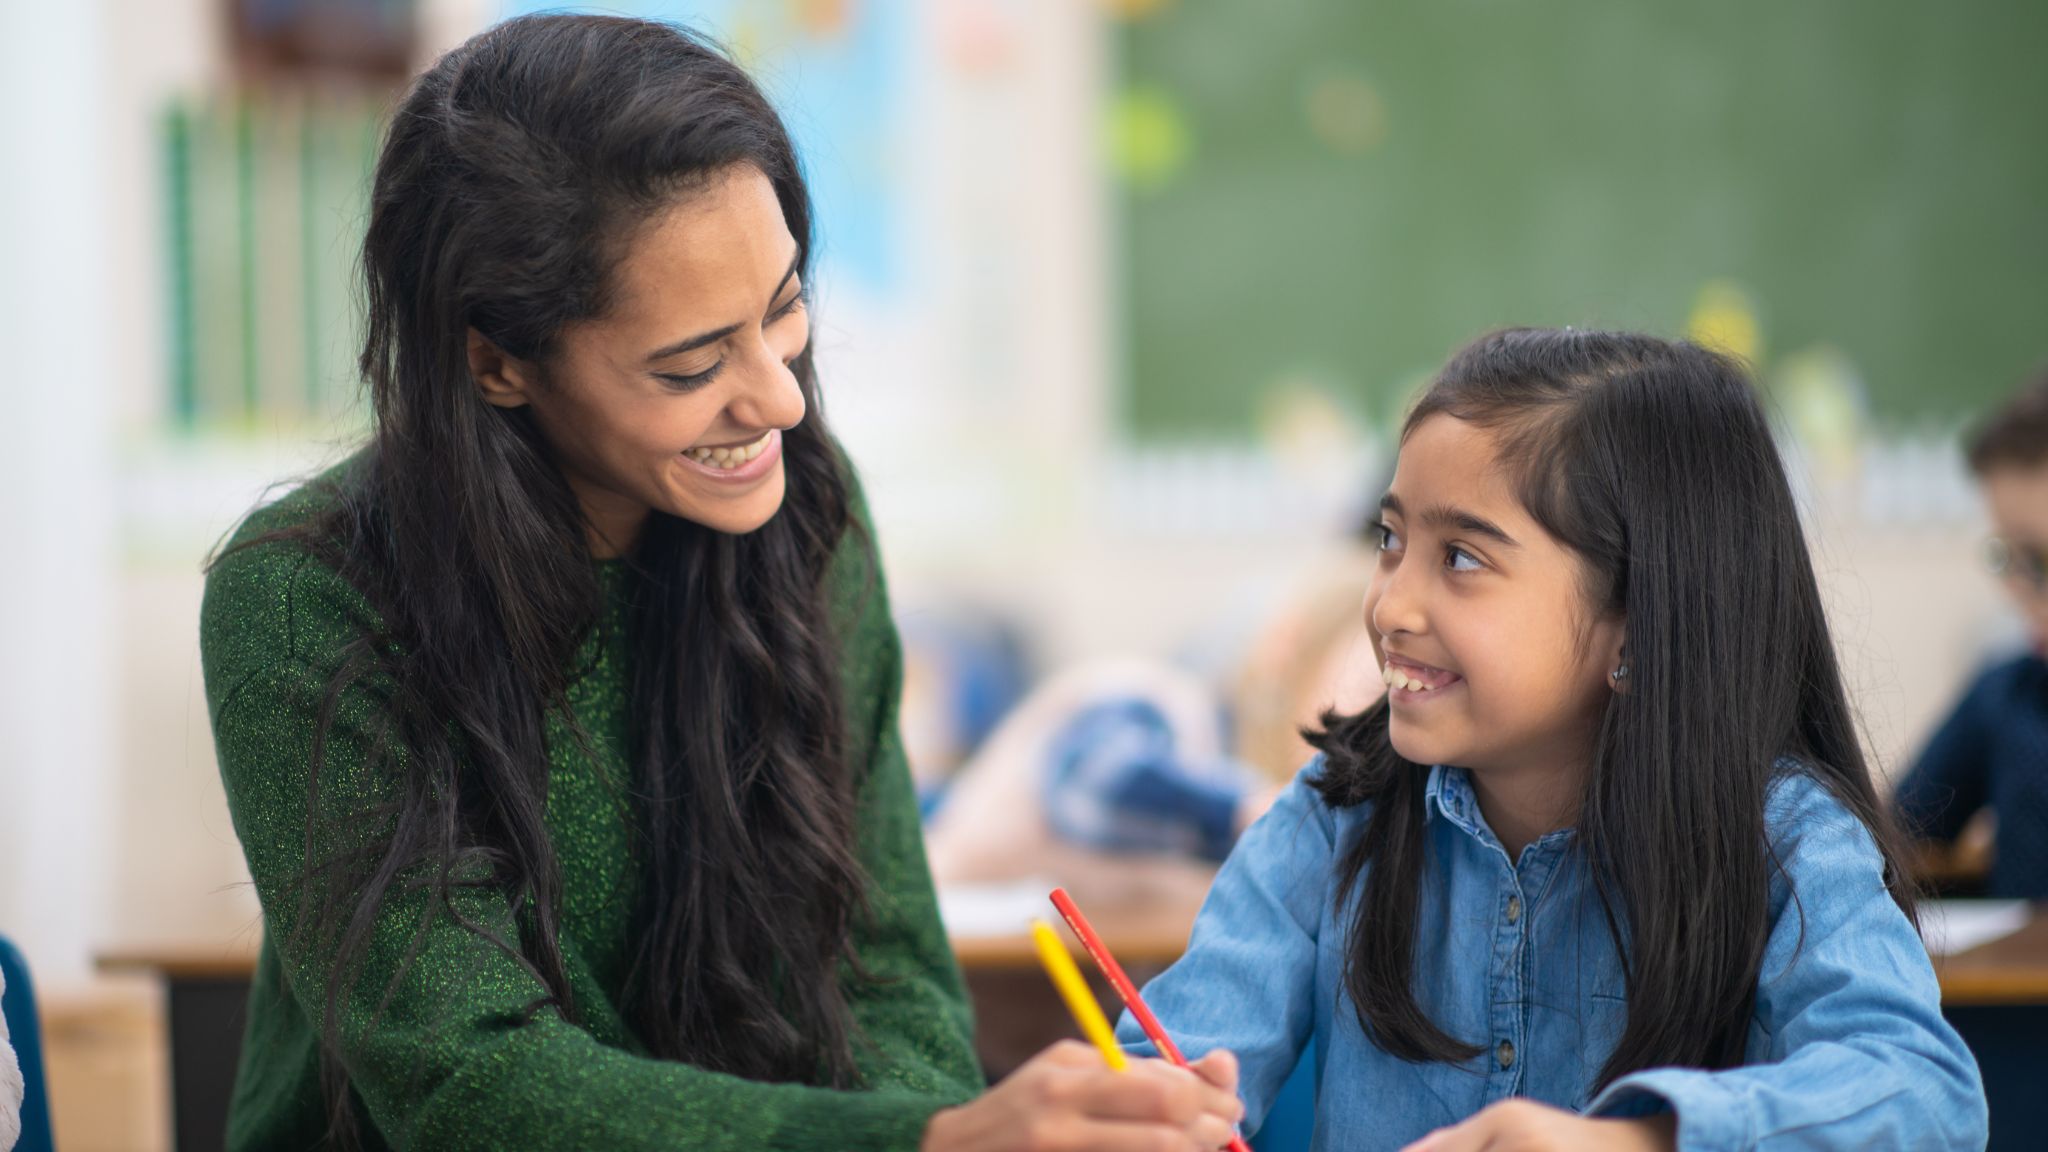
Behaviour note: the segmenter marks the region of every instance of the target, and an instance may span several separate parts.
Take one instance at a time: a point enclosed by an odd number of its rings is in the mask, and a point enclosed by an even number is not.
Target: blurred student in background
[[[925,843],[934,876],[941,885],[1049,877],[1094,893],[1167,892],[1191,883],[1205,889],[1212,871],[1313,752],[1301,733],[1329,709],[1362,710],[1383,692],[1356,610],[1377,554],[1361,532],[1287,595],[1220,675],[1208,676],[1169,661],[1134,658],[1091,661],[1059,671],[1010,709],[954,771],[934,785]]]
[[[1996,821],[1995,854],[1988,885],[1990,896],[2048,900],[2048,666],[2043,657],[2048,648],[2048,369],[2005,403],[1973,436],[1968,446],[1968,462],[1982,489],[1993,531],[1987,557],[2026,624],[2029,646],[2023,654],[1995,661],[1978,675],[1899,786],[1895,801],[1905,826],[1924,841],[1953,843],[1978,811],[1989,807]]]

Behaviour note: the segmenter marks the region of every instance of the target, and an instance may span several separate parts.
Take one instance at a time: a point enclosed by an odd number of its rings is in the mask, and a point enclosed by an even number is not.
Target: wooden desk
[[[102,971],[143,971],[157,974],[165,984],[174,1148],[180,1152],[221,1149],[246,1019],[246,1006],[261,935],[253,930],[224,943],[177,942],[127,947],[101,952],[96,961]]]
[[[102,971],[148,972],[164,980],[171,1051],[174,1147],[180,1152],[221,1148],[246,1016],[246,1000],[261,944],[260,932],[251,931],[224,942],[134,941],[101,952],[95,961]],[[1023,934],[967,937],[953,941],[977,1013],[977,1051],[989,1076],[999,1077],[1054,1040],[1080,1034],[1043,974],[1030,936]],[[1129,902],[1119,893],[1094,902],[1078,897],[1132,977],[1142,983],[1180,956],[1199,906],[1201,893],[1176,891],[1142,904]],[[1106,1007],[1119,1001],[1085,958],[1080,962]],[[1048,903],[1044,917],[1057,920]]]
[[[2036,905],[2028,923],[2017,932],[1950,957],[1936,957],[1934,963],[1941,986],[1944,1006],[2048,1005],[2048,905]]]
[[[252,932],[229,942],[136,944],[106,951],[97,960],[103,970],[143,970],[159,974],[168,986],[175,1125],[179,1152],[219,1148],[240,1044],[247,990],[260,942]],[[2003,1098],[2001,1083],[2021,1070],[2037,1070],[2039,1038],[2048,1035],[2048,906],[2042,906],[2018,933],[1935,962],[1945,1011],[1964,1033],[1985,1067],[1988,1091]],[[978,1049],[990,1076],[1000,1076],[1057,1037],[1079,1035],[1040,970],[1030,937],[1022,935],[966,938],[953,941],[977,1009]],[[1199,895],[1178,894],[1143,904],[1079,899],[1114,953],[1140,984],[1180,957],[1199,905]],[[1114,994],[1085,960],[1082,965],[1106,1006],[1117,1006]]]

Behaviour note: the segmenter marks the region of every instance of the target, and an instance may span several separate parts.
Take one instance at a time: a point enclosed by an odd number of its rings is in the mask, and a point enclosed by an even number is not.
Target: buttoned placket
[[[1485,824],[1468,785],[1444,788],[1441,798],[1446,812],[1463,831],[1478,841],[1486,858],[1495,866],[1495,911],[1490,952],[1488,1022],[1490,1033],[1482,1057],[1487,1074],[1486,1103],[1492,1103],[1515,1095],[1522,1084],[1530,1004],[1527,988],[1533,972],[1526,928],[1561,867],[1571,833],[1569,829],[1551,832],[1524,848],[1519,862],[1511,862],[1504,846]]]

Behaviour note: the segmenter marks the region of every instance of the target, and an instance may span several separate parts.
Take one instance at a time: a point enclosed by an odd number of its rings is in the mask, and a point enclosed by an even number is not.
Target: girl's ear
[[[505,353],[472,326],[467,332],[467,353],[471,375],[485,401],[500,408],[515,408],[527,405],[530,401],[529,393],[536,376],[526,362]]]
[[[1585,660],[1591,665],[1586,672],[1593,673],[1595,669],[1610,691],[1621,694],[1631,687],[1630,678],[1633,670],[1629,667],[1626,639],[1626,616],[1619,612],[1600,615],[1592,624],[1583,649]]]

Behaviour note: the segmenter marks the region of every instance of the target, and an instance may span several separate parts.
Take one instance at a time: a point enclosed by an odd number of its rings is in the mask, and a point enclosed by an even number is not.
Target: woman
[[[857,486],[819,418],[805,312],[809,204],[786,133],[757,90],[730,62],[670,27],[605,17],[514,20],[478,36],[424,73],[396,112],[377,169],[363,255],[369,328],[362,360],[377,420],[367,448],[246,522],[210,572],[201,638],[221,771],[267,921],[228,1138],[232,1147],[366,1146],[758,1149],[1190,1148],[1220,1144],[1238,1113],[1227,1056],[1191,1074],[1154,1064],[1119,1078],[1086,1048],[1056,1047],[979,1099],[966,1003],[936,912],[895,727],[900,658]]]

